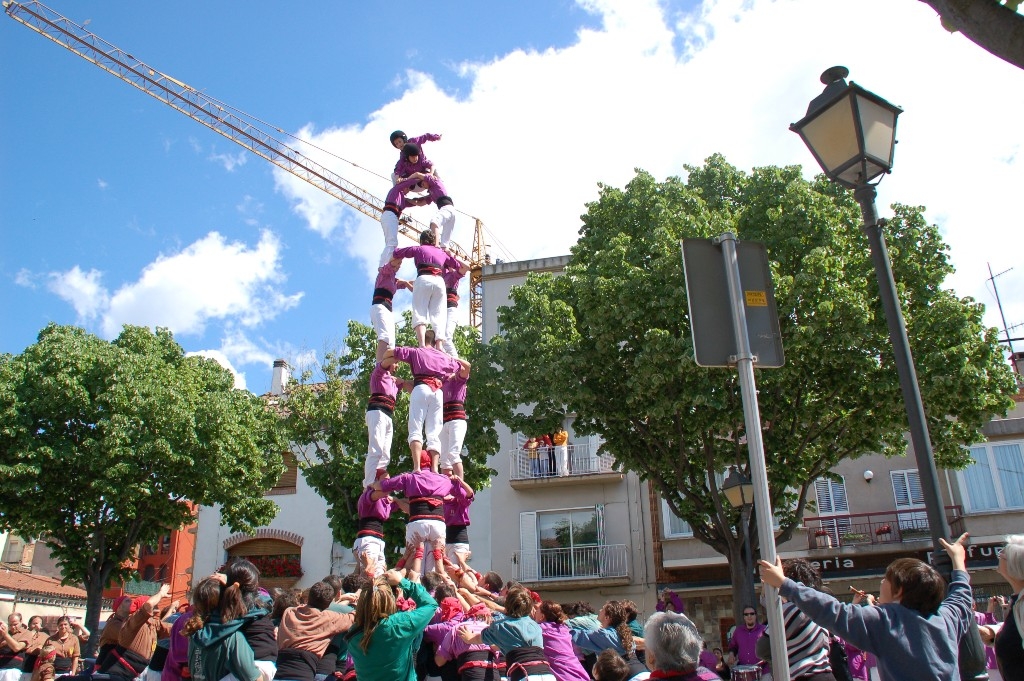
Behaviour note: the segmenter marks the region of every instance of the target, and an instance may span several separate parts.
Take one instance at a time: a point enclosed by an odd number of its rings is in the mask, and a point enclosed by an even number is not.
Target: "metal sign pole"
[[[777,560],[770,500],[753,365],[754,358],[751,352],[745,313],[745,303],[736,251],[736,235],[727,231],[719,237],[725,265],[737,351],[736,362],[740,383],[748,451],[754,495],[754,504],[762,558],[772,564]],[[772,678],[784,680],[790,678],[785,632],[778,589],[763,585],[772,653]]]

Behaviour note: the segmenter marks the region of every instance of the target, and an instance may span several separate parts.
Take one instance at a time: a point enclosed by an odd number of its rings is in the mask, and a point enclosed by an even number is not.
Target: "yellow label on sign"
[[[768,305],[766,291],[744,291],[746,305],[750,307],[765,307]]]

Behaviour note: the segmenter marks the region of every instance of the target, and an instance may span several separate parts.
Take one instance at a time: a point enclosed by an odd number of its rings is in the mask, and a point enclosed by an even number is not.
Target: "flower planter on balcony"
[[[269,591],[275,588],[278,588],[286,590],[293,588],[298,581],[300,577],[268,577],[266,578],[261,578],[259,583],[261,587]]]
[[[826,535],[815,535],[815,543],[817,548],[832,548],[832,541],[830,535],[824,534]]]

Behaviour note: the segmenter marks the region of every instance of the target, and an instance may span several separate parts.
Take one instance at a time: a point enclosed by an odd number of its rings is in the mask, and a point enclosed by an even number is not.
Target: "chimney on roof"
[[[290,377],[289,368],[285,359],[276,359],[273,364],[272,381],[270,393],[274,395],[282,395]]]

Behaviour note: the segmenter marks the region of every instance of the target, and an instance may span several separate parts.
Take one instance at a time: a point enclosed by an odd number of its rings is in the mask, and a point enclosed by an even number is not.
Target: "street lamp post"
[[[809,104],[806,116],[789,128],[799,134],[827,176],[833,181],[853,190],[862,212],[864,232],[868,239],[908,419],[910,435],[919,473],[933,545],[932,561],[948,579],[951,565],[938,540],[950,536],[939,492],[939,483],[914,364],[882,229],[875,205],[876,191],[871,181],[891,171],[894,151],[896,118],[903,110],[844,78],[850,74],[846,67],[836,66],[825,71],[820,78],[826,89]]]
[[[741,510],[741,527],[743,528],[745,557],[749,586],[748,593],[744,595],[747,600],[742,606],[756,606],[756,595],[753,589],[752,573],[754,568],[750,543],[749,520],[753,505],[754,494],[753,485],[749,477],[741,473],[737,466],[731,466],[730,471],[723,483],[722,490],[731,506]]]

